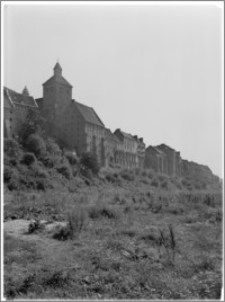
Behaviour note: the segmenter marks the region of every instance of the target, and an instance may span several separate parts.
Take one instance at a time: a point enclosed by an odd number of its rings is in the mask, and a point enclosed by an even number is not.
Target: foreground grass
[[[50,191],[39,193],[26,194],[22,193],[15,195],[8,199],[4,209],[5,221],[12,218],[33,219],[52,221],[67,221],[74,235],[63,239],[41,230],[35,236],[27,234],[27,238],[13,237],[6,234],[4,242],[4,286],[5,296],[9,299],[45,299],[49,298],[72,299],[219,299],[222,283],[222,194],[172,192],[163,190],[159,191],[153,191],[146,185],[140,186],[118,186],[114,185],[98,186],[94,185],[79,188],[73,192],[66,190],[62,192]]]

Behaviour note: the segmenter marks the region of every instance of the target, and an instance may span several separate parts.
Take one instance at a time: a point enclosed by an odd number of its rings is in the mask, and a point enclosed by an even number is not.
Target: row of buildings
[[[43,84],[43,97],[36,99],[29,95],[27,88],[25,87],[22,93],[18,93],[8,88],[4,87],[4,135],[8,137],[12,136],[18,132],[27,115],[29,109],[40,110],[41,114],[48,122],[46,131],[58,141],[64,144],[67,149],[74,150],[79,156],[84,152],[91,152],[96,155],[101,166],[108,166],[116,164],[122,167],[132,168],[134,167],[147,168],[151,168],[158,172],[170,175],[183,176],[192,173],[200,173],[196,167],[201,166],[181,159],[180,153],[166,145],[162,144],[156,147],[150,146],[146,148],[143,138],[125,132],[117,128],[113,134],[104,124],[93,108],[80,103],[72,98],[72,86],[62,75],[62,69],[58,61],[54,68],[53,76]]]

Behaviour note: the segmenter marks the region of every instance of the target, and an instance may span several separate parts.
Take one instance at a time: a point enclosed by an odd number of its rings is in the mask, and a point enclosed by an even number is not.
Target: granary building
[[[78,101],[72,99],[72,86],[62,75],[62,69],[59,63],[57,62],[54,68],[54,73],[52,77],[43,84],[43,98],[37,100],[44,117],[50,122],[49,130],[50,134],[60,141],[69,149],[75,150],[79,156],[84,152],[91,152],[96,155],[101,165],[105,164],[104,146],[105,132],[105,127],[104,125],[93,108],[87,106],[77,102]]]

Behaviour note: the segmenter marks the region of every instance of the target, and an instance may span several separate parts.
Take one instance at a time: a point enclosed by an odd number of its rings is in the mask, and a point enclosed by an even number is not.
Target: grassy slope
[[[13,192],[6,190],[5,199],[4,216],[7,221],[13,214],[17,218],[29,219],[33,218],[44,219],[50,221],[65,221],[68,217],[68,212],[74,212],[73,220],[83,225],[81,230],[76,232],[73,240],[60,241],[52,238],[52,234],[41,231],[38,235],[42,240],[31,239],[33,235],[27,235],[29,240],[13,237],[5,234],[4,252],[5,294],[7,298],[73,298],[99,299],[103,298],[130,299],[198,299],[202,298],[219,299],[221,286],[222,248],[222,193],[212,186],[210,191],[181,190],[170,180],[161,179],[157,176],[158,186],[153,182],[157,175],[147,175],[145,173],[132,173],[116,171],[102,170],[100,180],[95,180],[88,185],[77,180],[53,190],[42,191],[33,191],[29,193]],[[175,247],[170,247],[172,240],[168,229],[171,224],[175,237]],[[164,232],[165,245],[160,240],[160,231]]]

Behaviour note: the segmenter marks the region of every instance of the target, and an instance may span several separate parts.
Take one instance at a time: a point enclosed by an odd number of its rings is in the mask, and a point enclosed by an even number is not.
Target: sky
[[[180,152],[182,158],[209,166],[216,175],[223,177],[223,100],[224,96],[223,87],[224,70],[223,27],[224,18],[222,4],[206,2],[197,3],[189,2],[187,6],[181,1],[171,5],[167,2],[123,3],[110,4],[106,2],[101,4],[93,3],[56,3],[22,4],[17,1],[13,4],[4,4],[3,13],[3,85],[20,93],[26,85],[30,94],[36,98],[42,97],[42,84],[53,75],[53,69],[58,59],[63,71],[63,76],[73,85],[73,98],[78,101],[94,108],[106,127],[114,131],[118,128],[126,132],[143,137],[147,147],[164,143]]]

